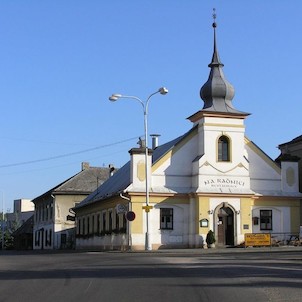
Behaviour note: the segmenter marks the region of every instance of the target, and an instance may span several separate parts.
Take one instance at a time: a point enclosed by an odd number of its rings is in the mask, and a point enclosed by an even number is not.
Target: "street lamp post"
[[[145,102],[144,102],[139,98],[135,96],[124,95],[118,94],[113,94],[113,95],[109,97],[109,100],[114,102],[121,98],[125,98],[132,99],[137,101],[141,104],[143,108],[144,118],[144,127],[145,149],[145,184],[146,204],[145,210],[146,214],[146,222],[145,245],[145,250],[152,250],[152,246],[150,241],[149,228],[149,190],[148,173],[149,175],[148,168],[148,119],[147,121],[148,115],[148,108],[149,102],[152,96],[158,93],[162,94],[163,95],[167,94],[168,92],[167,88],[163,87],[162,87],[155,92],[149,95],[149,96]]]

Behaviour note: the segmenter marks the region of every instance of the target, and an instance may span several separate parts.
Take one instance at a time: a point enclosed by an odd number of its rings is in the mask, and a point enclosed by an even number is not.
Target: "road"
[[[133,252],[122,253],[118,252],[56,252],[52,253],[18,252],[0,252],[0,302],[19,302],[23,301],[34,302],[66,302],[70,301],[85,302],[113,302],[117,301],[126,302],[130,301],[149,302],[174,301],[197,302],[208,301],[215,302],[258,301],[302,301],[302,249],[294,248],[290,250],[248,250],[230,249],[206,251],[200,250],[181,251],[145,252],[141,253]]]

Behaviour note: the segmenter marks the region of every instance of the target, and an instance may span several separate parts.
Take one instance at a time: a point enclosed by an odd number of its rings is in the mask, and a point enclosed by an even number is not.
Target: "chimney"
[[[115,169],[116,170],[113,164],[109,164],[109,177],[111,177],[114,173]]]
[[[144,138],[140,137],[139,136],[139,141],[137,143],[139,146],[139,148],[145,148],[146,147],[146,143]]]
[[[90,166],[89,162],[82,162],[81,167],[83,172],[83,170],[86,170],[90,168]]]
[[[152,134],[150,135],[152,139],[152,148],[153,150],[158,147],[158,137],[161,135],[157,134]]]

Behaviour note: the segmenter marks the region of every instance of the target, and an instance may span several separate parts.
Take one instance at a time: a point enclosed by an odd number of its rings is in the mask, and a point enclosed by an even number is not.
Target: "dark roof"
[[[106,181],[96,190],[84,199],[81,203],[77,204],[74,210],[85,206],[104,199],[120,194],[124,190],[131,184],[130,179],[130,161],[129,161]],[[194,130],[198,126],[195,126],[189,131],[183,135],[178,137],[171,141],[159,146],[153,150],[152,161],[153,165],[156,162],[169,151]]]
[[[286,153],[285,154],[281,154],[274,160],[278,163],[283,162],[281,161],[286,162],[298,162],[300,159],[300,157],[296,156]]]
[[[42,198],[48,195],[53,194],[89,194],[95,190],[100,184],[105,183],[103,182],[109,178],[110,168],[100,167],[89,167],[84,169],[78,173],[46,192],[32,200],[34,203],[38,201]]]
[[[34,215],[33,215],[23,223],[17,230],[12,233],[12,236],[15,237],[19,235],[26,234],[31,234],[33,233]]]
[[[279,145],[279,147],[281,147],[285,145],[289,145],[297,143],[302,142],[302,135],[301,135],[297,137],[288,142],[284,143]]]

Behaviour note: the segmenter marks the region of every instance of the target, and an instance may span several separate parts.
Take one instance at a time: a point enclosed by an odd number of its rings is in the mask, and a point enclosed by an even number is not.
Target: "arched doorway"
[[[234,244],[234,212],[231,208],[226,206],[222,206],[222,207],[217,209],[216,215],[217,219],[217,244],[220,245],[228,245],[233,246]]]

